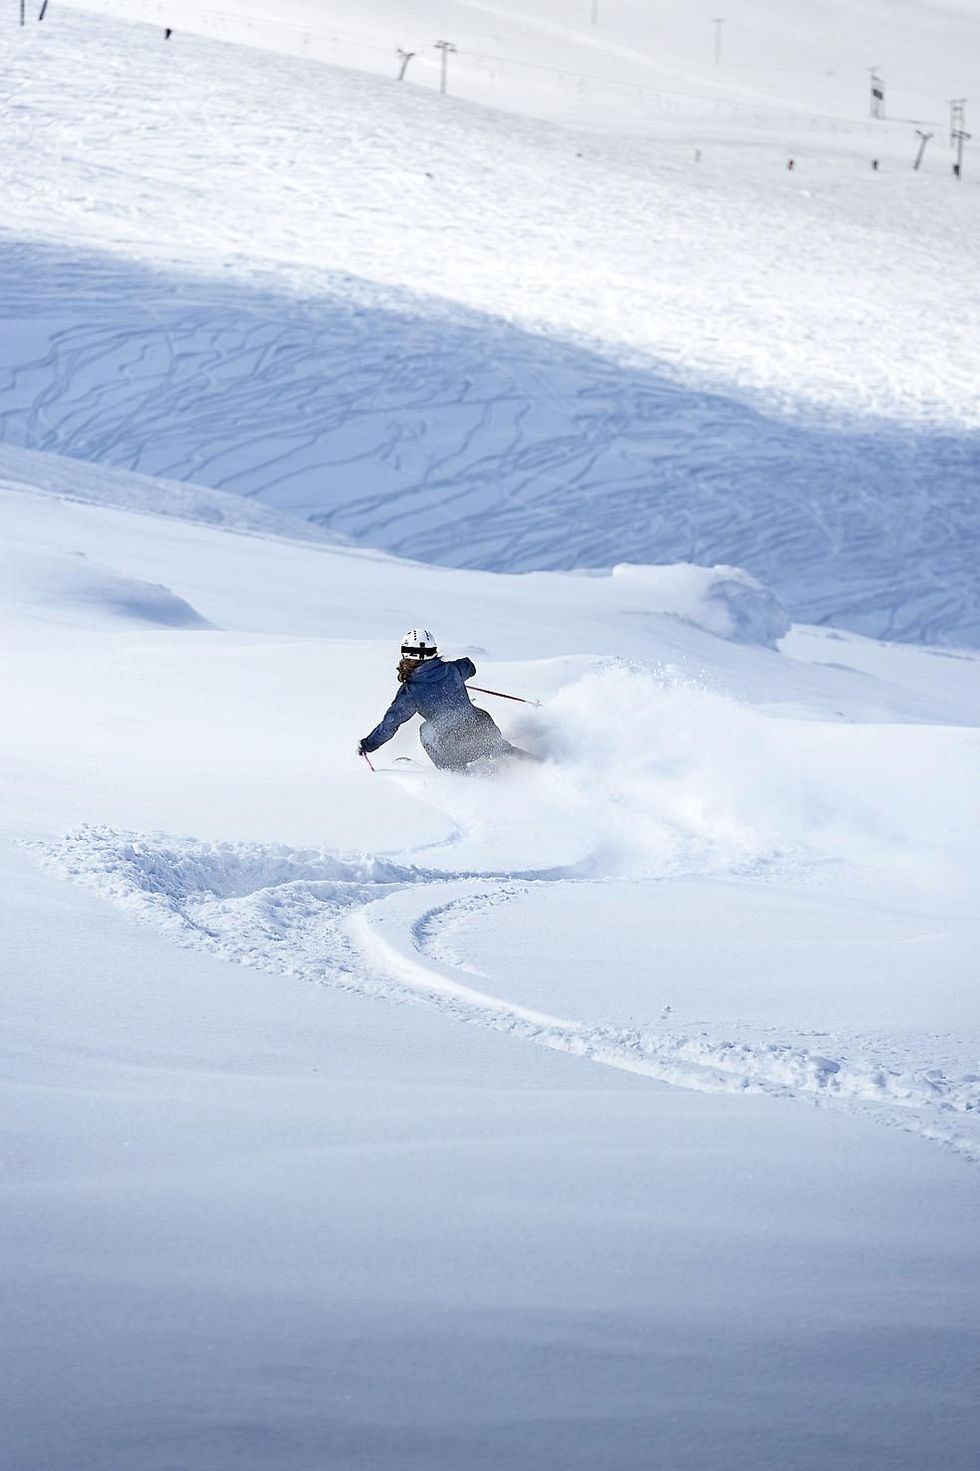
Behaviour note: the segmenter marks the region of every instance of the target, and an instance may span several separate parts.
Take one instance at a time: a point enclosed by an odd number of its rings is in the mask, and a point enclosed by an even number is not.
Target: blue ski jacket
[[[415,714],[421,715],[424,720],[449,725],[465,720],[474,709],[464,682],[476,675],[476,665],[467,657],[445,662],[439,657],[421,662],[400,687],[383,719],[362,742],[362,749],[370,754],[392,738],[400,727]]]

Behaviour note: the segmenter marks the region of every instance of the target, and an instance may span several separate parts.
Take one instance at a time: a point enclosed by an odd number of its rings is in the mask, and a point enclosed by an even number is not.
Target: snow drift
[[[743,569],[729,566],[699,567],[686,564],[658,567],[620,564],[611,573],[627,589],[635,591],[641,606],[673,614],[715,636],[737,642],[775,648],[790,626],[787,614],[774,594]]]
[[[101,621],[111,624],[131,624],[174,629],[210,629],[215,626],[167,586],[140,580],[93,562],[81,551],[67,555],[9,539],[0,549],[0,602],[46,620],[93,625]]]

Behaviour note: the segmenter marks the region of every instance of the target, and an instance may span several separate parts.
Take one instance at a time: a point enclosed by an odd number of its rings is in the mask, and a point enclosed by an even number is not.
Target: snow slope
[[[711,590],[742,580],[697,569],[629,569],[619,576],[501,575],[432,568],[274,532],[203,524],[188,490],[136,481],[116,472],[100,505],[94,476],[64,498],[66,467],[12,454],[0,500],[0,539],[15,571],[0,599],[6,709],[0,757],[0,953],[6,978],[3,1226],[11,1448],[18,1467],[245,1468],[310,1465],[404,1467],[406,1448],[426,1466],[635,1466],[653,1439],[677,1467],[783,1465],[788,1440],[803,1471],[826,1463],[970,1466],[975,1442],[978,1019],[976,1005],[977,760],[978,659],[801,628],[770,648],[771,626],[719,622]],[[508,733],[549,754],[544,767],[488,783],[421,772],[369,772],[352,747],[391,696],[391,630],[424,603],[490,684],[543,698],[539,711],[496,710]],[[189,617],[149,618],[146,592]],[[377,761],[418,747],[407,728]]]
[[[224,487],[223,515],[258,520],[265,505],[283,510],[287,527],[299,517],[420,560],[516,570],[663,560],[743,564],[774,590],[796,618],[835,621],[871,634],[973,645],[980,629],[976,502],[966,491],[978,472],[975,444],[951,433],[829,428],[775,420],[715,395],[689,393],[658,374],[617,368],[602,357],[474,317],[432,319],[360,289],[356,299],[285,299],[281,294],[183,280],[110,262],[21,247],[0,249],[8,329],[0,353],[10,375],[0,403],[0,425],[6,441],[169,477]]]
[[[317,0],[285,0],[272,11],[267,0],[226,0],[214,6],[171,0],[85,0],[79,8],[149,21],[264,49],[286,51],[391,77],[399,69],[398,47],[414,51],[407,76],[421,86],[438,87],[440,66],[435,40],[446,36],[458,46],[451,71],[453,93],[515,111],[595,122],[635,122],[638,111],[661,118],[698,112],[710,104],[716,116],[806,108],[853,117],[866,101],[867,58],[873,56],[886,82],[892,116],[942,116],[946,97],[968,91],[980,38],[980,17],[974,0],[891,0],[887,7],[870,4],[841,5],[833,0],[745,0],[725,22],[720,59],[716,63],[714,18],[680,0],[659,0],[656,5],[613,0],[533,0],[524,4],[478,0],[335,0],[326,8]]]
[[[729,20],[722,68],[704,56],[711,25],[685,7],[602,0],[594,31],[579,6],[356,3],[266,9],[229,0],[224,15],[174,2],[149,30],[55,5],[42,25],[3,22],[0,284],[0,1259],[4,1454],[19,1471],[381,1471],[525,1468],[775,1471],[973,1471],[978,1443],[980,1126],[978,934],[980,662],[976,642],[976,192],[969,174],[955,190],[938,139],[913,177],[910,122],[871,128],[851,101],[874,59],[917,117],[969,83],[973,5],[746,6]],[[478,664],[478,683],[541,701],[492,704],[504,730],[543,762],[478,781],[397,762],[420,753],[410,725],[367,768],[354,747],[391,699],[398,633],[420,621]],[[406,25],[438,23],[464,43],[451,74],[470,100],[435,96],[430,53],[404,83],[323,66],[313,54],[382,74]],[[161,27],[181,18],[246,50]]]
[[[933,1453],[954,1471],[973,1460],[976,1302],[971,1257],[976,1181],[959,1162],[900,1134],[767,1101],[684,1092],[461,1025],[419,1007],[393,1006],[228,965],[137,929],[85,890],[38,876],[0,844],[3,904],[25,923],[0,930],[4,968],[3,1213],[5,1452],[22,1471],[73,1471],[80,1464],[194,1471],[403,1468],[409,1458],[436,1471],[521,1465],[632,1471],[655,1443],[680,1471],[701,1471],[708,1453],[735,1467],[888,1463],[909,1469]]]
[[[325,271],[339,271],[634,355],[744,393],[911,419],[978,426],[974,262],[977,191],[951,188],[946,159],[918,178],[905,166],[871,179],[868,153],[908,165],[910,127],[886,123],[869,146],[867,121],[814,128],[812,153],[788,179],[784,162],[804,141],[728,128],[702,169],[694,168],[691,120],[678,140],[644,129],[610,137],[538,124],[317,65],[188,39],[175,51],[150,30],[64,14],[56,25],[3,33],[14,107],[3,150],[8,230],[60,241],[65,237],[154,261],[183,260],[210,274],[274,268],[308,287]]]
[[[977,314],[977,192],[969,178],[954,190],[938,141],[923,173],[908,168],[909,124],[884,124],[812,114],[787,139],[785,111],[759,103],[751,120],[686,116],[676,132],[645,117],[626,132],[572,131],[302,61],[57,11],[46,24],[0,35],[12,102],[0,152],[5,201],[2,433],[6,441],[247,494],[404,555],[495,570],[684,561],[740,565],[772,588],[794,616],[894,638],[976,642]],[[943,21],[930,52],[943,75],[959,30]],[[869,172],[871,146],[885,167]]]
[[[477,577],[402,565],[388,558],[169,523],[31,494],[5,495],[5,605],[27,619],[22,659],[12,656],[9,677],[25,682],[14,761],[7,763],[7,807],[57,780],[76,793],[60,818],[95,827],[52,849],[54,862],[183,938],[304,975],[349,975],[351,985],[392,970],[409,988],[441,993],[440,969],[420,962],[433,916],[459,908],[467,919],[539,902],[539,885],[557,884],[609,904],[603,882],[623,882],[642,935],[648,935],[649,903],[642,884],[707,878],[700,901],[713,908],[719,877],[733,885],[735,914],[761,885],[776,933],[799,933],[798,901],[779,899],[783,889],[818,897],[816,935],[835,929],[837,911],[908,905],[907,889],[923,893],[925,927],[933,905],[953,905],[928,947],[949,991],[948,1048],[957,1027],[970,1026],[971,927],[965,906],[979,862],[974,812],[963,810],[962,794],[976,789],[976,742],[961,725],[893,723],[917,703],[914,690],[887,687],[888,649],[879,652],[877,683],[846,667],[847,639],[832,665],[802,665],[766,647],[768,630],[746,645],[747,629],[723,618],[711,590],[729,585],[696,570],[628,568],[626,577]],[[333,787],[350,761],[351,730],[372,725],[383,698],[385,658],[366,661],[396,615],[387,599],[409,606],[468,600],[484,632],[506,640],[511,662],[482,676],[490,684],[550,695],[544,711],[500,713],[521,739],[551,758],[539,772],[515,773],[502,787],[442,775],[392,774],[441,837],[420,859],[381,852],[343,856],[364,835],[365,807],[403,806],[383,775],[368,783],[361,771],[353,801]],[[762,1039],[751,1036],[736,1083],[887,1100],[894,1091],[930,1133],[934,1110],[964,1114],[964,1142],[976,1107],[973,1076],[949,1077],[927,1050],[937,1044],[944,1009],[936,992],[911,1020],[929,1026],[913,1064],[900,1064],[907,1024],[898,1024],[894,960],[886,949],[880,974],[866,967],[861,1020],[879,1028],[889,1015],[903,1041],[891,1058],[864,1039],[845,1043],[864,1063],[820,1058],[811,1081],[806,1046],[793,1064],[772,1034],[773,1007],[754,1003],[735,1026],[764,1027],[773,1065],[756,1057]],[[250,798],[243,828],[240,798],[228,790],[227,820],[205,843],[115,832],[127,809],[140,811],[147,826],[161,822],[146,760],[179,794],[181,828],[204,806],[210,772],[254,769],[273,740],[280,764],[306,776],[289,804],[301,812],[309,780],[331,808],[337,855],[289,846],[240,845],[257,820],[264,829],[274,814],[290,838],[282,797],[272,788],[264,820]],[[410,958],[360,961],[345,920],[351,908],[396,915]],[[819,1013],[791,1008],[783,1023],[794,1039],[818,1023],[840,1027],[856,998],[852,973],[834,994],[823,980]],[[105,618],[121,629],[103,674],[92,664],[93,634]],[[135,631],[147,624],[193,629],[193,645],[147,644]],[[669,1027],[620,1045],[668,1054],[689,1044]],[[977,700],[976,660],[950,660],[947,711],[967,674],[967,693]],[[348,701],[332,708],[322,674],[328,666],[346,689],[363,691],[359,717]],[[76,743],[66,754],[51,700],[76,705]],[[289,734],[258,717],[252,690],[291,712]],[[363,607],[359,643],[335,640],[342,607]],[[218,719],[227,732],[216,763],[207,733]],[[106,718],[139,740],[106,742]],[[593,1035],[552,1018],[550,1036]],[[518,996],[489,1008],[522,1019]],[[679,1006],[654,987],[646,1007]],[[301,822],[308,842],[321,831],[321,817]],[[468,986],[448,988],[459,1003],[475,1002]],[[717,1045],[727,1056],[740,1055],[731,1037]],[[194,691],[199,680],[211,691],[205,708]],[[568,993],[563,970],[551,1007]],[[519,923],[518,933],[539,933],[537,922]],[[560,648],[578,648],[577,658],[555,658]],[[390,749],[412,749],[407,732]]]

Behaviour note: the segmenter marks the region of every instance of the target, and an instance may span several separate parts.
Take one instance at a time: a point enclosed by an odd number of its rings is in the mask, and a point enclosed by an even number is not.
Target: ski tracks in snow
[[[403,859],[338,854],[276,845],[219,843],[85,827],[41,851],[46,868],[92,889],[182,945],[204,949],[228,961],[390,1000],[434,1006],[463,1021],[487,1025],[525,1041],[680,1087],[713,1093],[763,1095],[842,1107],[941,1143],[974,1163],[980,1163],[980,1074],[953,1076],[921,1059],[911,1061],[886,1044],[856,1036],[821,1034],[824,1051],[814,1052],[803,1037],[777,1039],[759,1034],[727,1038],[655,1025],[621,1027],[555,1016],[502,996],[493,980],[470,967],[453,946],[453,934],[470,917],[524,894],[535,884],[576,881],[558,869],[534,874],[448,873]]]
[[[798,621],[841,623],[876,637],[971,646],[980,635],[980,602],[975,581],[976,509],[965,489],[976,481],[980,443],[971,433],[768,413],[735,395],[683,384],[665,364],[628,365],[576,342],[550,339],[499,320],[331,273],[306,297],[233,281],[212,282],[0,238],[0,438],[13,445],[253,499],[271,517],[308,520],[312,529],[431,564],[512,572],[604,568],[623,561],[743,566],[773,591]]]

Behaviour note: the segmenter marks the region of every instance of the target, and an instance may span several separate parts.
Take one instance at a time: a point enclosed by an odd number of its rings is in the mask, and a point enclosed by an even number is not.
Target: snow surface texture
[[[638,1466],[743,1471],[975,1471],[978,1423],[980,1019],[977,1011],[980,655],[788,622],[808,617],[962,645],[976,638],[976,187],[952,183],[938,135],[946,96],[969,92],[976,6],[745,3],[715,68],[710,25],[687,6],[602,1],[594,29],[580,6],[338,0],[330,7],[229,0],[230,16],[193,8],[200,29],[254,40],[383,71],[408,24],[461,41],[452,76],[511,115],[433,96],[430,51],[405,85],[196,40],[139,0],[154,29],[120,26],[54,5],[42,26],[4,19],[0,377],[0,975],[0,1275],[4,1308],[4,1454],[19,1471],[406,1471],[638,1471]],[[400,764],[419,752],[413,721],[368,769],[353,748],[391,699],[398,634],[420,621],[478,664],[478,684],[535,697],[540,706],[492,705],[506,735],[546,759],[487,781]],[[912,123],[870,125],[852,106],[871,55],[889,69],[891,100],[938,131],[920,175],[908,169]],[[584,117],[590,131],[528,119]]]
[[[756,1092],[851,1106],[872,1104],[870,1115],[943,1143],[980,1164],[980,1071],[951,1072],[934,1059],[910,1060],[907,1046],[829,1030],[818,1032],[820,1051],[809,1038],[787,1041],[761,1035],[722,1038],[699,1029],[692,1034],[662,1024],[646,1028],[567,1020],[526,1007],[487,991],[491,976],[474,983],[472,969],[445,948],[443,930],[530,892],[529,881],[567,883],[576,881],[576,868],[538,875],[486,874],[462,883],[439,872],[371,857],[345,860],[331,853],[167,840],[159,836],[84,830],[46,852],[54,871],[84,883],[187,944],[197,945],[231,961],[387,997],[420,996],[461,1018],[481,1020],[536,1043],[684,1087],[707,1091]],[[692,856],[665,865],[662,876],[718,871],[717,862]],[[741,855],[733,870],[765,875],[766,864]],[[583,871],[602,878],[602,860],[588,859]],[[675,982],[667,975],[658,982],[666,995]],[[962,1048],[962,1039],[949,1037],[945,1045]],[[525,786],[522,801],[534,800]]]
[[[39,453],[0,443],[0,490],[32,494],[52,494],[65,501],[78,500],[159,516],[167,516],[241,532],[256,532],[268,538],[283,535],[294,541],[341,543],[345,538],[323,532],[297,517],[285,515],[234,494],[211,490],[204,486],[145,478],[129,473],[119,473],[102,463],[89,464],[77,459],[59,457],[49,452]]]
[[[584,1056],[688,1086],[767,1092],[879,1107],[882,1114],[977,1159],[978,1075],[951,1023],[971,1024],[972,1011],[954,1000],[969,983],[970,928],[963,910],[980,864],[977,826],[961,795],[976,788],[976,744],[956,727],[851,724],[848,670],[835,671],[838,722],[772,719],[688,673],[583,659],[552,670],[548,705],[511,718],[515,738],[548,757],[547,766],[486,783],[413,770],[404,776],[408,797],[432,805],[449,823],[448,837],[388,856],[295,849],[287,845],[208,843],[87,828],[48,849],[48,862],[178,937],[227,958],[382,995],[410,992]],[[947,1027],[935,997],[926,1036],[892,1038],[849,1027],[839,1001],[811,1016],[788,1008],[785,1035],[773,1034],[771,1013],[737,1018],[736,1034],[634,1025],[621,1015],[602,1022],[518,1004],[495,989],[492,975],[475,987],[443,945],[446,915],[468,918],[524,897],[532,886],[726,879],[750,896],[759,884],[835,894],[842,914],[865,887],[864,870],[880,875],[867,901],[899,904],[908,885],[946,915],[936,935],[928,921],[924,938],[949,987]],[[135,579],[91,567],[87,547],[129,566],[144,541],[117,512],[9,492],[4,506],[14,577],[6,601],[42,618],[98,627],[101,617],[201,628],[211,607],[226,626],[234,616],[227,601],[208,602],[202,586],[220,587],[221,533],[173,522],[172,540]],[[647,611],[640,639],[658,641],[686,604],[688,659],[692,638],[745,640],[746,630],[724,589],[760,595],[736,570],[622,568],[613,578],[550,577],[545,598],[554,611],[561,589],[616,596],[577,614],[621,644],[638,599],[671,615]],[[284,542],[289,594],[302,607],[304,579],[333,585],[339,603],[367,593],[373,575],[395,584],[440,574],[341,549]],[[487,578],[485,620],[491,623],[496,599],[536,643],[535,580]],[[762,602],[748,656],[769,659],[767,700],[773,703],[793,664],[763,647],[781,633]],[[258,610],[280,599],[261,538],[241,543],[247,566],[260,554],[266,570]],[[901,948],[887,962],[895,985],[870,1016],[876,1025],[895,1012]],[[660,976],[646,1005],[676,1005],[672,977]],[[976,675],[976,660],[949,659],[950,676]],[[527,665],[514,671],[524,689],[542,688]],[[833,901],[821,923],[832,930],[841,920]],[[195,603],[168,590],[182,578]],[[567,641],[574,616],[570,602],[561,629]],[[124,792],[126,772],[116,764],[112,780]],[[819,1049],[804,1040],[808,1028],[822,1037]]]
[[[607,576],[505,576],[412,564],[366,550],[202,523],[197,500],[160,485],[161,516],[149,513],[150,482],[115,473],[100,506],[94,478],[59,495],[65,461],[23,489],[45,457],[15,452],[0,502],[0,539],[17,570],[0,594],[6,712],[0,761],[0,958],[5,978],[2,1222],[9,1450],[20,1471],[74,1471],[79,1463],[143,1470],[260,1471],[316,1465],[402,1471],[407,1455],[439,1471],[512,1465],[633,1471],[656,1443],[679,1471],[723,1459],[736,1468],[827,1465],[972,1468],[976,1443],[977,917],[979,658],[797,627],[773,649],[720,625],[714,586],[752,587],[732,569],[631,569]],[[422,604],[477,660],[481,683],[541,698],[541,709],[494,708],[507,734],[549,755],[545,766],[490,781],[367,769],[352,750],[393,692],[391,629]],[[193,611],[211,627],[148,620],[146,588]],[[378,759],[419,751],[410,727]],[[762,599],[755,635],[777,632]]]
[[[797,117],[790,143],[782,104],[756,96],[751,114],[685,120],[678,136],[643,115],[644,133],[589,135],[442,100],[415,88],[198,40],[59,11],[48,24],[0,34],[12,102],[0,152],[9,238],[5,245],[2,434],[7,441],[245,493],[408,557],[501,570],[682,561],[739,565],[770,587],[797,620],[835,622],[881,636],[968,645],[977,642],[978,302],[974,289],[980,196],[971,180],[954,190],[937,140],[927,173],[908,168],[910,125]],[[960,29],[935,27],[930,64],[939,77],[954,72]],[[922,29],[902,41],[919,72]],[[79,259],[80,242],[112,257]],[[887,167],[871,176],[871,147]]]
[[[947,154],[930,174],[914,176],[909,167],[911,125],[808,118],[813,154],[788,174],[785,114],[760,112],[755,127],[726,129],[713,160],[694,166],[690,118],[679,142],[655,132],[592,136],[434,98],[414,88],[190,38],[167,44],[156,31],[63,12],[52,25],[2,32],[13,115],[2,144],[7,228],[21,236],[85,243],[154,262],[181,261],[205,273],[254,278],[263,271],[308,289],[330,271],[433,297],[566,338],[582,339],[695,376],[699,385],[756,392],[764,398],[944,424],[980,426],[974,280],[978,191],[950,183]],[[943,28],[934,35],[950,74],[961,62],[955,37]],[[872,178],[871,150],[902,169]],[[934,105],[944,113],[950,83],[944,80]]]
[[[3,580],[2,601],[18,603],[28,611],[33,606],[41,611],[41,616],[70,621],[73,610],[81,621],[88,622],[88,610],[92,609],[110,618],[162,627],[207,628],[211,626],[183,599],[176,596],[165,585],[149,583],[123,576],[112,570],[90,562],[83,553],[58,558],[47,554],[34,555],[31,549],[13,542],[0,548],[0,576]]]

